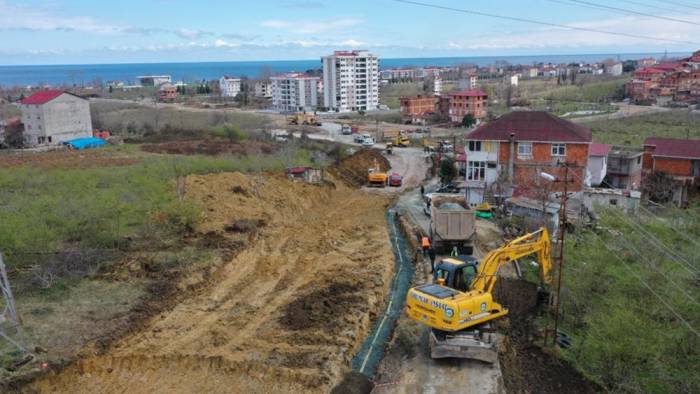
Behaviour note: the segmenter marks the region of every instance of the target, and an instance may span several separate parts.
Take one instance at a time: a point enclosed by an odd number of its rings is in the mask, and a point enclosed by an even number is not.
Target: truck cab
[[[435,268],[433,277],[434,284],[439,282],[445,286],[463,292],[467,291],[472,281],[476,276],[478,272],[478,260],[471,256],[462,255],[455,258],[446,258],[440,261]]]

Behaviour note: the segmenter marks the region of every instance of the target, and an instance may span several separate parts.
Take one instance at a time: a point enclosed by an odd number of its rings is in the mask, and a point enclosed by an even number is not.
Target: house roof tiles
[[[467,135],[466,139],[475,140],[508,141],[512,132],[515,141],[548,141],[557,142],[588,143],[592,141],[591,131],[585,127],[557,117],[542,111],[514,111],[481,126]]]

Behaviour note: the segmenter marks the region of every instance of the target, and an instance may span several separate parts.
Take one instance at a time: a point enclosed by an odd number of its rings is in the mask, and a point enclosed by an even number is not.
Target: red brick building
[[[450,120],[455,123],[461,123],[466,114],[472,114],[477,121],[480,121],[485,118],[487,114],[488,96],[486,93],[480,90],[466,90],[461,92],[453,93],[449,95],[450,100],[449,113]]]
[[[436,107],[438,99],[434,97],[419,96],[413,97],[404,97],[400,98],[400,105],[403,121],[413,123],[422,123],[428,115],[436,112]]]
[[[657,172],[662,172],[672,177],[676,183],[673,192],[673,201],[680,206],[685,205],[688,199],[688,193],[690,188],[697,185],[700,181],[700,140],[692,140],[650,137],[646,139],[643,145],[644,152],[642,162],[643,173],[645,177]]]
[[[563,180],[565,170],[557,165],[561,162],[569,163],[572,183],[568,185],[570,192],[582,191],[588,160],[588,152],[592,137],[591,131],[586,127],[561,119],[546,112],[536,111],[514,111],[479,127],[466,136],[466,174],[470,203],[480,203],[485,193],[500,179],[505,179],[512,189],[517,189],[523,192],[542,190],[545,185],[539,174],[544,171]],[[550,191],[559,191],[564,188],[562,183],[546,184]]]

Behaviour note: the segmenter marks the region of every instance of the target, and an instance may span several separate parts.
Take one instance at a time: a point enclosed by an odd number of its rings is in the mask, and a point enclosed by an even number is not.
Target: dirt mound
[[[346,374],[341,382],[331,390],[331,394],[367,394],[371,393],[374,387],[373,383],[363,374],[354,371]]]
[[[102,393],[203,392],[327,392],[342,379],[362,341],[371,329],[372,318],[380,313],[391,283],[394,265],[385,218],[388,197],[370,195],[339,185],[336,189],[292,182],[282,176],[246,176],[236,172],[187,177],[185,198],[204,207],[203,219],[193,230],[214,247],[245,239],[245,248],[205,279],[209,286],[200,288],[169,309],[152,317],[141,329],[111,345],[104,354],[88,358],[34,382],[26,391],[86,393],[94,391],[97,386]],[[288,308],[298,310],[300,319],[290,319]]]
[[[361,186],[367,184],[367,179],[368,169],[375,167],[375,160],[382,171],[389,171],[391,167],[389,160],[382,155],[380,151],[372,149],[361,149],[349,157],[341,161],[336,167],[329,169],[329,172],[345,182],[350,186]]]
[[[331,331],[338,329],[343,320],[330,318],[332,316],[339,316],[347,312],[348,306],[354,304],[361,302],[361,297],[357,294],[359,289],[357,287],[347,283],[333,283],[327,288],[316,290],[309,294],[290,303],[287,307],[281,321],[285,328],[292,330],[317,329],[322,328]]]
[[[173,141],[158,143],[150,143],[142,145],[142,150],[152,153],[191,155],[201,154],[206,155],[218,155],[222,154],[247,155],[272,154],[275,150],[274,146],[265,142],[252,140],[239,142],[222,139],[208,139],[204,140]]]
[[[503,377],[507,392],[518,393],[537,393],[552,394],[564,392],[579,393],[594,393],[600,391],[596,385],[589,381],[567,362],[547,352],[532,342],[534,327],[534,320],[538,305],[538,292],[537,285],[526,281],[508,278],[499,278],[494,291],[494,298],[509,309],[507,323],[503,325],[509,336],[504,338],[499,355]]]
[[[0,167],[33,167],[45,169],[84,169],[102,167],[112,167],[127,166],[135,164],[140,161],[138,160],[110,150],[100,149],[93,149],[91,150],[77,151],[73,150],[57,151],[38,153],[4,153],[0,152]]]

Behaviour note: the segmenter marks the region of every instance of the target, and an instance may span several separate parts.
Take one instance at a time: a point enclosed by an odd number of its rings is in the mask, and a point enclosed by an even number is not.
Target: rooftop
[[[610,151],[612,147],[612,145],[607,144],[595,143],[591,143],[589,147],[589,156],[596,156],[603,157],[607,156]]]
[[[66,92],[59,90],[43,90],[29,96],[19,102],[22,104],[29,105],[39,105],[44,104],[58,97]]]
[[[643,147],[654,147],[653,156],[667,157],[684,158],[700,159],[700,140],[680,139],[649,137],[644,142]]]
[[[466,97],[477,97],[486,96],[488,95],[484,92],[480,90],[466,90],[458,92],[448,94],[451,96]]]
[[[587,143],[592,141],[591,130],[583,126],[557,117],[542,111],[515,111],[504,115],[495,120],[481,126],[467,135],[465,139],[474,140],[509,141],[512,134],[515,141],[545,141],[558,142]]]

